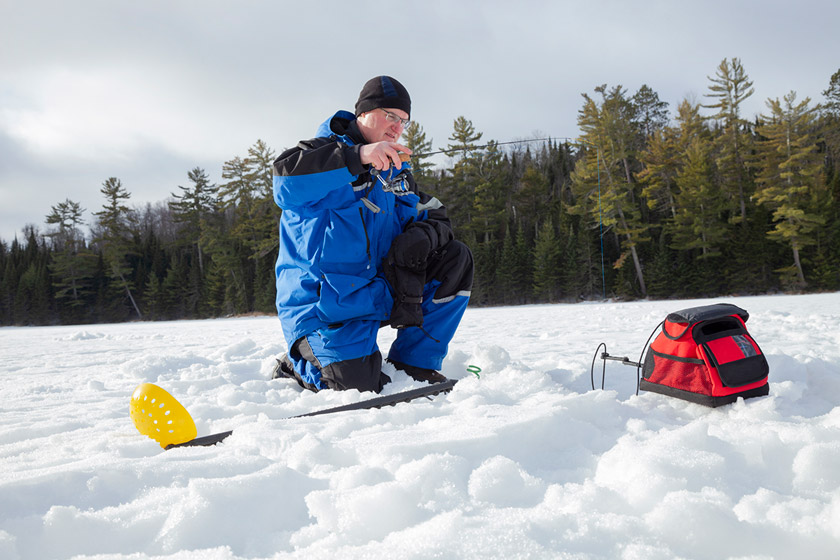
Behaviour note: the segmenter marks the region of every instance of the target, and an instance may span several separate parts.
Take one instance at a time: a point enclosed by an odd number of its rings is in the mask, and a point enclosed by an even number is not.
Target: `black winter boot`
[[[291,362],[288,356],[285,352],[279,359],[276,359],[276,363],[272,371],[272,375],[271,379],[288,378],[297,379]]]
[[[396,369],[401,370],[414,379],[418,381],[423,381],[431,384],[444,382],[448,380],[448,379],[437,371],[430,369],[413,366],[388,359],[388,362],[395,366]]]

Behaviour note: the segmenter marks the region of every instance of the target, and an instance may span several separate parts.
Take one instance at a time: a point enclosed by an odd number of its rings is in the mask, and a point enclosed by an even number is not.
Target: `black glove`
[[[422,297],[410,297],[402,295],[397,295],[397,298],[404,298],[401,300],[397,299],[392,309],[389,321],[390,326],[396,329],[402,329],[410,327],[422,327],[424,318],[420,302],[422,302]]]
[[[419,327],[423,325],[423,313],[421,308],[425,271],[413,271],[405,267],[397,267],[391,258],[383,262],[383,272],[393,291],[394,302],[388,323],[394,328],[399,329],[410,327]]]
[[[392,243],[388,256],[388,260],[397,266],[406,268],[417,271],[425,269],[426,261],[432,249],[432,241],[422,227],[409,227],[401,234],[396,237]]]

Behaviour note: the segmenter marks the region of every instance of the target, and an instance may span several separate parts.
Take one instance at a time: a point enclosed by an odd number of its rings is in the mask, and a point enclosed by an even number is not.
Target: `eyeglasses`
[[[380,107],[379,109],[386,113],[386,120],[391,123],[395,124],[400,123],[404,129],[406,127],[411,123],[411,119],[404,119],[400,117],[396,114]]]

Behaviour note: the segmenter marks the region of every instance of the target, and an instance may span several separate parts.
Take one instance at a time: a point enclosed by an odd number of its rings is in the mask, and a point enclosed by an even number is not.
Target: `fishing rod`
[[[492,141],[484,145],[442,149],[436,151],[420,154],[414,154],[410,157],[423,158],[434,155],[451,153],[452,152],[467,151],[483,149],[495,146],[539,142],[544,142],[558,140],[568,141],[574,139],[567,137],[546,137],[544,138],[540,138],[517,140],[501,142]]]
[[[597,180],[598,188],[598,207],[600,248],[601,258],[602,282],[602,290],[603,298],[606,299],[606,284],[604,262],[604,244],[603,240],[604,236],[601,202],[601,182],[600,169],[602,164],[600,146],[584,138],[556,137],[546,137],[540,138],[517,140],[502,142],[491,142],[483,145],[444,149],[422,154],[414,154],[410,155],[400,152],[399,155],[401,161],[408,162],[413,158],[424,158],[434,155],[483,149],[496,146],[537,142],[560,141],[564,141],[590,145],[595,149],[596,155]]]

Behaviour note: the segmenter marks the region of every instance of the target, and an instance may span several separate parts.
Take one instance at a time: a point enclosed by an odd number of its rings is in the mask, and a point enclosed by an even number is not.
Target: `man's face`
[[[403,132],[404,126],[404,121],[408,120],[409,115],[400,109],[382,108],[378,108],[362,114],[358,117],[357,122],[360,130],[368,143],[373,143],[382,141],[397,142]]]

